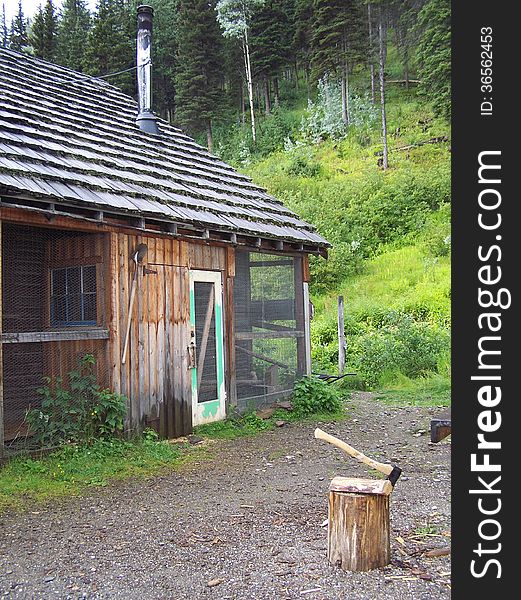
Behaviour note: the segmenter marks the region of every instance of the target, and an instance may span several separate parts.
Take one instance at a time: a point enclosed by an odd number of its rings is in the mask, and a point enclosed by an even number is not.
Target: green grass
[[[35,503],[44,503],[61,498],[81,495],[90,489],[104,487],[112,481],[153,476],[165,470],[180,470],[198,460],[207,460],[213,456],[206,447],[182,445],[157,440],[156,436],[150,434],[141,440],[130,442],[116,439],[96,441],[89,445],[71,445],[40,458],[31,458],[24,456],[15,457],[0,468],[0,512],[6,509],[21,509]],[[344,409],[331,413],[318,413],[305,418],[284,410],[276,411],[270,419],[264,420],[252,413],[195,428],[194,433],[207,438],[232,440],[240,437],[256,435],[276,427],[277,419],[287,422],[331,422],[348,418]]]
[[[20,508],[29,502],[44,502],[61,497],[78,495],[88,489],[106,486],[109,481],[125,479],[132,477],[145,477],[155,474],[164,469],[179,467],[188,460],[192,450],[183,450],[179,447],[168,443],[145,439],[138,442],[127,442],[120,440],[98,441],[88,446],[68,446],[40,459],[29,458],[21,456],[14,458],[0,469],[0,510],[7,508]]]
[[[351,314],[369,314],[376,311],[393,309],[413,312],[423,306],[430,317],[446,323],[450,322],[450,257],[440,257],[437,261],[427,260],[419,246],[408,246],[397,249],[391,248],[380,255],[366,262],[364,274],[349,277],[343,282],[335,295],[324,295],[313,298],[317,317],[315,322],[336,318],[337,310],[337,294],[345,296],[347,303],[347,312]]]
[[[450,377],[446,374],[433,374],[430,376],[412,380],[407,378],[403,377],[401,381],[383,389],[377,393],[376,399],[388,404],[402,406],[450,406],[451,402],[451,384]]]
[[[348,419],[350,415],[344,405],[339,410],[332,412],[317,412],[304,417],[293,412],[281,409],[274,412],[270,418],[266,419],[262,419],[254,413],[249,413],[241,417],[228,418],[222,421],[196,427],[193,432],[197,435],[213,439],[220,439],[233,440],[241,437],[257,435],[265,431],[273,430],[277,427],[276,421],[284,421],[285,423],[301,423],[306,424],[318,422],[336,422]]]

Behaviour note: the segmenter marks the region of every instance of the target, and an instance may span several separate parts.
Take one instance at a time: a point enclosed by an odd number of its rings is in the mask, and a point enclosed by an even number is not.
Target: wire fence
[[[71,388],[71,379],[87,356],[89,363],[82,364],[99,386],[108,385],[108,374],[106,357],[107,333],[103,328],[103,296],[101,289],[103,263],[102,240],[98,234],[83,234],[16,225],[2,224],[2,343],[4,430],[4,449],[6,454],[54,445],[53,436],[37,435],[37,418],[49,421],[52,404],[58,403],[73,421],[81,418],[81,408],[86,409],[81,394]],[[57,423],[48,423],[49,430]]]
[[[234,285],[236,372],[238,406],[239,410],[272,404],[291,393],[295,381],[304,371],[304,320],[302,310],[302,299],[298,293],[302,288],[300,259],[286,256],[248,252],[236,252],[236,273]]]

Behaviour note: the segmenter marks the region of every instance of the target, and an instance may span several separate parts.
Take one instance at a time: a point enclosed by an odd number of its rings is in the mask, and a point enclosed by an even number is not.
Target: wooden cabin
[[[233,406],[239,410],[272,404],[291,393],[294,380],[310,371],[308,255],[326,255],[328,242],[279,201],[165,121],[156,118],[157,134],[142,130],[136,122],[137,102],[106,82],[5,49],[0,49],[0,251],[1,255],[0,334],[0,450],[26,434],[25,413],[42,401],[38,390],[45,378],[65,380],[81,355],[92,354],[96,360],[96,376],[100,384],[127,397],[127,429],[134,432],[151,426],[166,438],[189,433],[194,425],[224,418]]]

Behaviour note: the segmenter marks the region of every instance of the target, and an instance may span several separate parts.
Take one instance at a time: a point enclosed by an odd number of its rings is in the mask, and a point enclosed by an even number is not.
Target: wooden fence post
[[[346,356],[346,340],[345,336],[344,313],[344,296],[338,296],[338,342],[339,346],[338,361],[338,365],[339,375],[343,374],[345,368]]]

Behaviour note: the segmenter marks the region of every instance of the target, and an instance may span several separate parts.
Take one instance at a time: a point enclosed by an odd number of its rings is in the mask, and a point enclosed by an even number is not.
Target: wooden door
[[[224,345],[223,340],[224,330],[222,300],[222,281],[221,272],[192,270],[190,274],[190,345],[189,349],[192,389],[192,420],[194,426],[224,419],[226,414],[226,398],[224,368]]]

